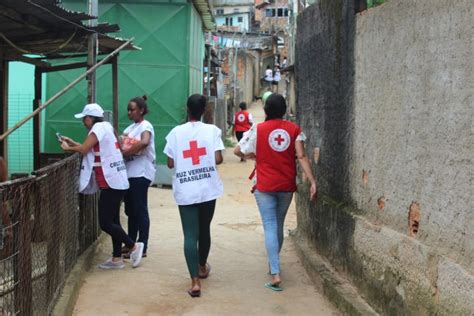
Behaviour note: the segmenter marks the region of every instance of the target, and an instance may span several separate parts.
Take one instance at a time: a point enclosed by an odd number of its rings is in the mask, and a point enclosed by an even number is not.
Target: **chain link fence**
[[[67,276],[82,252],[96,240],[100,232],[97,222],[97,195],[84,196],[77,193],[80,158],[78,154],[69,157],[35,172],[30,176],[16,180],[0,183],[0,207],[2,224],[0,238],[0,315],[45,315],[50,314]]]

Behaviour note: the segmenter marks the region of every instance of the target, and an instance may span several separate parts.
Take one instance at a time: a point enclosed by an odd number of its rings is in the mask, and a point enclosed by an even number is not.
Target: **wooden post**
[[[97,63],[98,43],[98,37],[97,33],[93,33],[89,35],[88,48],[88,56],[87,63],[89,68],[93,67]],[[96,73],[95,71],[88,75],[88,103],[96,103]],[[98,17],[98,0],[89,0],[89,15],[93,16]],[[97,26],[97,19],[91,19],[88,26],[93,27]]]
[[[40,144],[41,132],[40,119],[40,115],[33,116],[33,154],[34,170],[38,170],[40,167]],[[42,96],[42,73],[41,68],[35,67],[34,92],[33,111],[37,110],[41,106]]]
[[[7,60],[4,59],[0,59],[0,116],[1,114],[0,123],[0,132],[3,133],[7,130],[8,126],[8,68],[9,64]],[[7,152],[8,154],[7,139],[0,143],[0,156],[3,157],[7,162]]]
[[[119,129],[119,125],[118,127],[119,117],[119,99],[118,92],[119,94],[118,83],[118,56],[115,56],[112,61],[112,82],[113,104],[113,126],[118,133]]]

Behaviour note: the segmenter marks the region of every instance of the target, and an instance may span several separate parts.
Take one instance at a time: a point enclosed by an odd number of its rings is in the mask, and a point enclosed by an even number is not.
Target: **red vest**
[[[251,126],[249,118],[249,113],[246,111],[240,111],[235,114],[234,122],[235,126],[235,131],[238,132],[244,132],[248,131],[251,127]]]
[[[295,143],[296,139],[301,132],[300,127],[292,122],[273,119],[257,125],[257,138],[256,159],[257,181],[256,187],[259,191],[266,192],[294,192],[297,190],[296,183],[296,158]]]

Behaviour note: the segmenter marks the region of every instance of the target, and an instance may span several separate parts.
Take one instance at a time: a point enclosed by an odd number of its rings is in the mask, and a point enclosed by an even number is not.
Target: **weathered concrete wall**
[[[320,194],[317,204],[310,204],[302,194],[298,200],[298,233],[311,240],[316,248],[338,268],[345,272],[372,305],[382,313],[415,315],[432,314],[474,314],[474,220],[473,203],[474,109],[473,104],[474,78],[472,1],[392,0],[359,16],[353,16],[352,1],[322,0],[299,16],[296,53],[297,97],[297,120],[309,136],[308,151],[314,159]],[[301,193],[305,193],[306,185],[301,185]],[[411,214],[411,218],[410,237],[408,219]]]

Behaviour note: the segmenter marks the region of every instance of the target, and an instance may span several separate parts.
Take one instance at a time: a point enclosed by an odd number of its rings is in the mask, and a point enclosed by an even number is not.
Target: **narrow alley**
[[[92,268],[88,271],[74,310],[74,315],[243,315],[272,315],[276,314],[295,315],[339,315],[335,308],[317,291],[300,263],[291,240],[287,237],[282,252],[282,275],[284,279],[284,292],[274,292],[262,286],[268,281],[266,258],[261,221],[255,201],[250,191],[250,182],[247,178],[253,167],[252,162],[240,163],[237,157],[233,156],[231,148],[225,151],[224,163],[219,169],[225,188],[225,195],[218,200],[211,233],[213,239],[209,261],[212,267],[210,277],[203,282],[203,297],[195,299],[190,298],[186,291],[189,286],[189,279],[182,248],[183,236],[177,207],[170,189],[152,188],[149,193],[150,197],[151,235],[148,256],[139,268],[133,269],[129,263],[124,270],[103,271],[95,267],[109,256],[110,241],[108,236],[103,236],[96,252]],[[294,202],[288,214],[285,231],[296,228],[296,212]],[[255,103],[250,109],[257,121],[263,121],[263,113],[260,103]],[[126,223],[126,218],[122,216],[122,223]]]
[[[241,315],[474,316],[474,115],[473,0],[99,0],[0,0],[0,311],[0,316]]]

